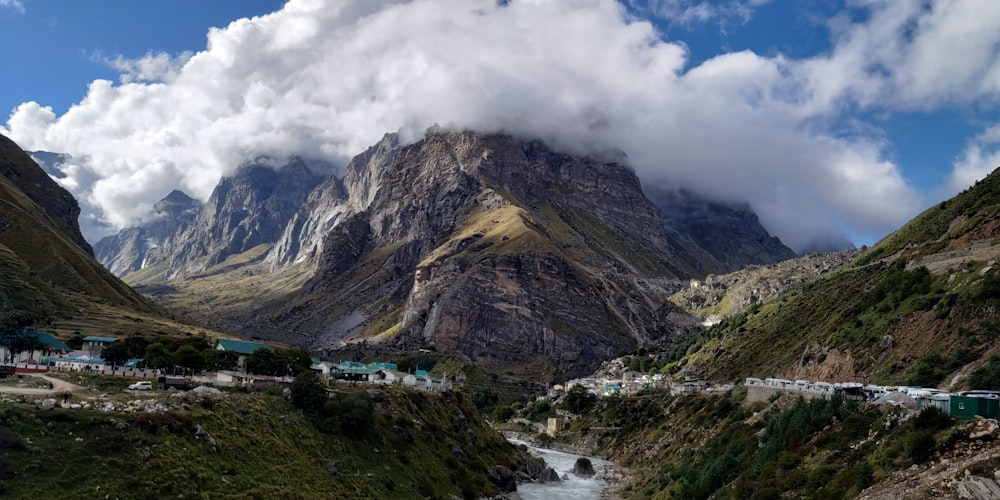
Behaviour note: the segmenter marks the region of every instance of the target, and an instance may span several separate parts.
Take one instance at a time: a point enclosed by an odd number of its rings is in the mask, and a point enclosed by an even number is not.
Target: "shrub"
[[[936,444],[933,431],[927,430],[919,430],[909,433],[904,439],[904,448],[906,456],[913,464],[920,464],[926,462],[932,457]]]
[[[342,431],[349,436],[364,436],[368,434],[374,425],[375,414],[373,401],[367,392],[357,392],[344,397],[340,403],[340,426]]]
[[[0,430],[0,450],[24,451],[28,448],[23,438],[20,437],[5,430]]]
[[[323,408],[327,399],[327,394],[326,389],[316,372],[312,370],[307,370],[300,373],[295,378],[290,388],[292,404],[297,407],[308,413],[315,414],[320,412]]]

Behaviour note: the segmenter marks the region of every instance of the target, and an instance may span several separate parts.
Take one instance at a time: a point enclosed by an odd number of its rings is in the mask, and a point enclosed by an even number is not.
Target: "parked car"
[[[152,383],[149,381],[139,381],[128,386],[128,390],[152,390]]]

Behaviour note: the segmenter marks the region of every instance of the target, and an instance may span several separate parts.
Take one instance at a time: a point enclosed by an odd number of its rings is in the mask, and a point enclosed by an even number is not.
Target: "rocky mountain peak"
[[[150,253],[156,251],[167,239],[195,218],[203,204],[180,190],[174,190],[165,197],[156,203],[150,216],[139,225],[122,230],[117,234],[103,238],[95,244],[95,255],[100,262],[115,275],[120,277],[142,269],[150,261]]]
[[[717,201],[700,196],[681,188],[658,185],[646,186],[646,193],[657,208],[668,229],[693,242],[709,254],[714,262],[712,273],[731,273],[750,265],[773,264],[796,257],[795,252],[783,244],[777,237],[771,236],[761,224],[758,217],[749,204]]]

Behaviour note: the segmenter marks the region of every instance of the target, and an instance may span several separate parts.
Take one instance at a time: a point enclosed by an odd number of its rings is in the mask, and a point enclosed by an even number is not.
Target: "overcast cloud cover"
[[[876,240],[913,216],[929,201],[903,177],[882,134],[850,114],[908,112],[958,104],[996,107],[1000,94],[1000,1],[856,0],[869,13],[861,22],[841,15],[828,20],[835,42],[832,51],[803,60],[744,52],[723,54],[693,66],[684,43],[666,39],[652,24],[631,14],[615,0],[514,0],[499,6],[495,0],[290,0],[280,12],[210,30],[206,49],[192,54],[150,54],[139,60],[114,59],[108,63],[123,73],[119,82],[93,81],[85,98],[61,116],[34,101],[20,105],[0,130],[26,149],[68,153],[75,159],[61,167],[68,176],[60,182],[114,227],[138,222],[155,202],[177,187],[205,200],[221,176],[248,157],[259,155],[320,157],[342,163],[392,130],[414,139],[432,124],[539,137],[576,152],[615,147],[626,151],[643,182],[669,180],[713,197],[750,201],[767,228],[796,250],[836,234]],[[936,195],[953,194],[1000,165],[1000,123],[986,125],[956,160],[950,181]],[[680,22],[704,22],[721,17],[748,19],[761,0],[719,3],[659,0],[641,7]],[[90,239],[99,236],[96,221],[81,220]]]

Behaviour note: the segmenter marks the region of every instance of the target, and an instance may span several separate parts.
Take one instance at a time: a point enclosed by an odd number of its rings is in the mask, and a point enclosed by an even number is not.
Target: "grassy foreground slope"
[[[0,407],[0,498],[180,498],[339,498],[440,498],[456,495],[463,498],[475,498],[498,493],[487,472],[498,464],[514,470],[523,469],[523,454],[486,425],[467,396],[457,392],[434,394],[390,388],[372,395],[363,390],[331,397],[341,408],[340,422],[317,424],[277,394],[232,394],[221,396],[162,397],[173,409],[163,412],[115,413],[81,409],[38,409],[32,404],[6,404]],[[368,401],[353,407],[348,401]],[[358,418],[348,424],[352,411]]]
[[[712,378],[733,380],[748,376],[778,376],[845,381],[849,380],[929,386],[950,385],[955,375],[966,375],[965,368],[1000,350],[1000,275],[994,263],[1000,255],[1000,174],[995,172],[958,196],[931,208],[862,254],[854,263],[798,291],[787,294],[770,303],[761,304],[712,328],[689,345],[687,363],[700,369]]]

